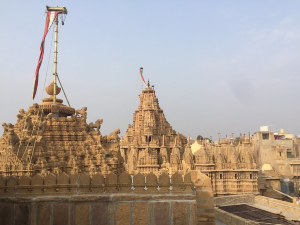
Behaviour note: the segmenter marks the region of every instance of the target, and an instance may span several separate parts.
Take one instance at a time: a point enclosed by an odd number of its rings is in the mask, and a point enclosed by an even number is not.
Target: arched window
[[[250,179],[252,179],[252,174],[250,174]]]
[[[237,179],[237,174],[235,174],[235,179]]]
[[[222,174],[220,174],[220,179],[222,179]]]

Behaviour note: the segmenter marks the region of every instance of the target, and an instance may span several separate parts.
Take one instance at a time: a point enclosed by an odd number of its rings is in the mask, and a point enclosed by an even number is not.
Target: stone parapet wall
[[[300,220],[300,205],[295,202],[293,203],[288,202],[262,196],[255,196],[254,199],[253,203],[256,204],[263,205],[272,208],[274,208],[282,212],[283,212],[283,214],[296,220]]]
[[[140,194],[100,194],[96,196],[87,195],[83,196],[58,196],[36,197],[8,197],[0,198],[0,224],[11,225],[15,224],[32,225],[46,224],[65,225],[94,225],[99,224],[134,225],[153,224],[158,225],[175,224],[186,224],[193,225],[197,224],[195,195],[187,194],[144,195]]]
[[[158,177],[152,173],[145,176],[139,173],[133,176],[125,172],[118,176],[112,172],[105,177],[99,173],[92,176],[86,173],[76,174],[69,176],[64,173],[57,176],[51,173],[44,177],[38,174],[32,177],[25,176],[17,177],[12,176],[7,178],[0,175],[0,224],[17,224],[18,218],[23,216],[27,219],[31,221],[26,224],[40,224],[42,217],[47,217],[52,222],[49,224],[99,224],[92,221],[99,221],[106,218],[102,224],[192,224],[214,225],[214,206],[213,193],[211,185],[211,180],[206,176],[198,171],[192,171],[183,176],[176,172],[171,176],[164,173]],[[64,223],[54,223],[57,217],[59,221],[64,219]],[[64,211],[62,218],[55,213],[59,214]],[[148,217],[145,221],[141,218]],[[105,212],[102,216],[102,211]]]
[[[254,202],[255,195],[248,194],[250,195],[232,195],[228,196],[216,197],[214,199],[215,205],[218,206],[232,205],[248,203],[251,204]]]
[[[139,174],[132,176],[125,172],[118,176],[112,172],[105,177],[99,173],[92,176],[86,173],[76,174],[69,176],[67,174],[63,173],[57,176],[51,173],[44,177],[38,174],[32,177],[22,176],[18,178],[13,176],[7,178],[3,176],[0,176],[0,196],[30,196],[53,195],[84,195],[91,194],[114,193],[135,193],[139,194],[143,193],[145,194],[154,193],[158,194],[181,193],[192,193],[192,185],[190,172],[184,176],[184,177],[178,173],[174,173],[171,177],[164,173],[158,177],[152,173],[151,173],[146,176]]]

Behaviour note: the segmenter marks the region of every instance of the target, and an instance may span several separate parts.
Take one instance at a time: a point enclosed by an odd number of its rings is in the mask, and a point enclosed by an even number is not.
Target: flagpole
[[[54,84],[53,101],[53,105],[56,105],[56,85],[57,69],[57,52],[58,36],[58,14],[55,19],[55,43],[54,60]]]
[[[142,76],[143,72],[143,67],[140,67],[141,81],[141,94],[143,90],[143,80]]]

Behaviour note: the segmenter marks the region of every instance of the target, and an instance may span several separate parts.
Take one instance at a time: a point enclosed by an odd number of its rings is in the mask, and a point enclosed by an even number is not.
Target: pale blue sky
[[[195,138],[199,134],[217,139],[217,133],[221,132],[223,137],[232,133],[238,134],[258,131],[261,125],[274,125],[275,131],[283,127],[288,132],[300,134],[299,120],[300,72],[300,1],[131,1],[1,1],[0,11],[2,18],[0,22],[0,77],[0,122],[15,123],[19,108],[27,109],[31,96],[34,73],[38,59],[40,43],[43,35],[45,5],[54,6],[66,6],[69,12],[65,24],[61,29],[58,50],[58,72],[72,106],[76,108],[88,106],[88,122],[93,122],[100,117],[104,119],[101,130],[104,136],[119,127],[124,135],[128,124],[132,122],[132,116],[139,103],[138,95],[140,92],[139,67],[143,65],[145,79],[155,86],[156,94],[167,119],[176,131]],[[52,29],[46,39],[44,62],[41,67],[39,88],[35,102],[41,103],[42,93],[50,49],[52,34]]]

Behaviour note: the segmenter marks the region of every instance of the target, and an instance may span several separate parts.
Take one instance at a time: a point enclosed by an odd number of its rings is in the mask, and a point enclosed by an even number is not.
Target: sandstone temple
[[[120,131],[119,127],[107,135],[101,133],[102,118],[89,123],[87,106],[76,110],[70,106],[57,72],[57,62],[58,24],[60,19],[63,25],[67,11],[66,7],[46,7],[46,19],[45,30],[40,49],[40,56],[35,75],[33,94],[33,100],[37,89],[39,71],[44,53],[44,41],[51,24],[55,22],[54,80],[45,89],[49,96],[43,99],[41,103],[34,103],[26,110],[20,109],[15,123],[2,123],[3,133],[0,139],[0,224],[11,225],[21,224],[92,225],[99,224],[132,225],[150,224],[163,225],[215,225],[215,218],[224,224],[234,225],[251,224],[295,224],[300,218],[300,202],[285,193],[285,203],[279,188],[283,173],[299,180],[300,161],[288,160],[284,153],[288,156],[299,156],[300,141],[297,142],[297,151],[292,151],[292,141],[280,142],[280,147],[274,140],[274,134],[268,132],[256,133],[253,141],[245,137],[236,142],[227,139],[213,143],[212,140],[191,141],[189,137],[177,132],[167,120],[156,96],[154,87],[146,84],[142,75],[143,67],[140,68],[141,78],[146,87],[139,96],[140,103],[133,115],[133,122],[129,125],[124,137],[119,137]],[[63,104],[63,100],[57,97],[62,89],[68,104]],[[273,160],[265,159],[269,150],[273,154]],[[293,166],[293,173],[284,167]],[[271,213],[263,210],[273,208]],[[290,218],[288,222],[284,217]],[[58,88],[57,78],[60,84]]]
[[[16,124],[6,123],[2,124],[4,131],[0,139],[0,174],[7,176],[16,176],[40,174],[44,176],[49,173],[58,174],[64,173],[71,175],[82,172],[88,173],[92,176],[98,172],[106,176],[110,171],[120,175],[124,170],[133,175],[140,173],[146,175],[152,173],[158,176],[164,173],[171,175],[177,172],[184,175],[193,170],[201,171],[209,177],[215,194],[258,193],[257,181],[258,171],[251,143],[246,140],[236,145],[232,143],[224,142],[216,144],[200,144],[197,151],[193,154],[189,138],[175,131],[166,119],[155,93],[154,89],[149,86],[139,95],[140,103],[133,117],[133,124],[129,125],[124,139],[119,137],[120,130],[116,129],[111,134],[103,136],[100,131],[103,120],[99,119],[93,123],[87,123],[87,107],[77,110],[71,107],[64,105],[62,99],[56,98],[57,105],[52,105],[54,85],[53,81],[46,89],[49,97],[43,99],[41,104],[34,103],[27,111],[20,108]],[[56,85],[58,95],[61,89]]]

